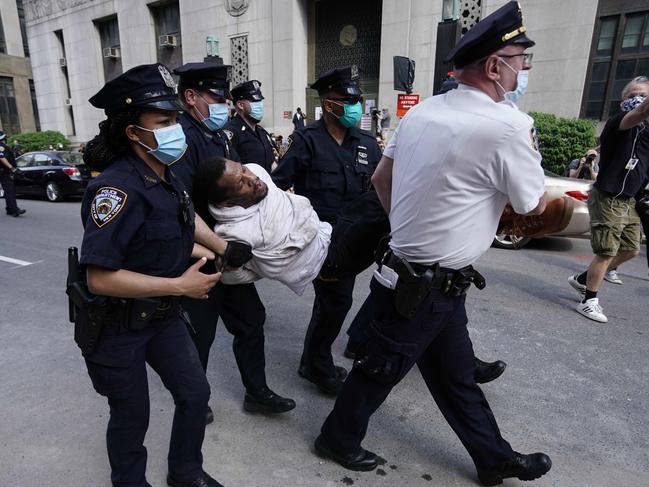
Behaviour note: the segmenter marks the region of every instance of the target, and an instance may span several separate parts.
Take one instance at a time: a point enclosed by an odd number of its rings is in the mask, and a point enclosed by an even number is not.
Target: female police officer
[[[155,370],[172,394],[176,405],[168,457],[168,485],[179,487],[212,487],[221,485],[202,470],[201,447],[204,435],[205,417],[210,390],[195,348],[179,315],[178,301],[181,295],[204,299],[219,278],[219,274],[208,275],[198,272],[205,259],[187,269],[194,238],[193,210],[184,189],[168,166],[183,156],[186,147],[184,134],[177,120],[175,84],[166,67],[155,64],[138,66],[107,83],[90,101],[91,105],[105,110],[108,119],[100,123],[100,134],[87,145],[84,158],[91,167],[104,171],[88,186],[82,206],[84,233],[80,263],[87,268],[87,284],[92,293],[109,297],[109,308],[97,346],[84,357],[96,392],[107,397],[111,409],[106,439],[114,486],[150,487],[145,478],[147,452],[143,443],[149,420],[149,404],[146,363]]]

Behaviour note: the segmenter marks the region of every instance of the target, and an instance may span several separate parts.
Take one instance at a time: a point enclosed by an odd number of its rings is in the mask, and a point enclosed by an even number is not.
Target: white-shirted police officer
[[[518,2],[510,2],[474,26],[448,56],[458,69],[459,89],[428,99],[411,109],[396,130],[372,179],[384,207],[390,212],[392,240],[370,286],[379,304],[367,341],[358,351],[355,363],[315,444],[317,452],[352,470],[371,470],[380,462],[376,455],[360,447],[371,415],[384,401],[392,389],[416,363],[434,399],[471,456],[483,485],[497,485],[510,476],[530,481],[543,475],[551,468],[550,458],[542,452],[526,455],[515,452],[501,434],[486,399],[474,379],[474,355],[467,329],[465,293],[472,282],[481,288],[485,283],[481,275],[470,266],[489,248],[501,214],[508,200],[518,214],[540,214],[545,208],[544,181],[540,155],[535,148],[531,118],[519,111],[512,101],[517,88],[523,87],[531,56],[523,51],[534,44],[526,35]]]

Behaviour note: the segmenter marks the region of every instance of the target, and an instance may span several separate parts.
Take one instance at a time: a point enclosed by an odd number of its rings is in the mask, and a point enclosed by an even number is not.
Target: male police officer
[[[264,98],[260,89],[261,83],[256,80],[250,80],[233,87],[231,92],[236,114],[225,126],[225,130],[239,155],[243,163],[255,163],[261,166],[270,174],[275,158],[273,152],[273,146],[269,133],[259,124],[264,117]]]
[[[472,281],[482,288],[485,280],[470,265],[490,247],[501,214],[508,200],[519,214],[540,214],[545,208],[544,183],[541,158],[531,142],[533,120],[507,101],[516,90],[521,72],[531,67],[525,49],[535,44],[526,37],[518,2],[511,2],[476,24],[448,56],[460,70],[458,89],[428,99],[409,111],[396,130],[372,179],[384,207],[390,210],[392,240],[370,286],[379,304],[368,340],[360,349],[353,367],[315,445],[318,452],[353,470],[371,470],[379,463],[376,455],[361,448],[370,417],[416,362],[433,399],[472,457],[483,485],[496,485],[509,476],[529,481],[546,473],[551,467],[550,458],[541,453],[526,455],[514,452],[508,442],[503,439],[484,395],[474,381],[474,356],[466,324],[465,293]]]
[[[194,340],[203,366],[206,371],[211,346],[214,340],[218,318],[222,318],[227,329],[233,336],[233,350],[246,392],[244,400],[244,409],[251,412],[279,413],[289,411],[295,407],[295,402],[291,399],[281,397],[268,388],[266,381],[263,325],[265,321],[265,309],[253,283],[241,285],[226,285],[220,284],[212,289],[207,300],[183,299],[182,305],[190,317]],[[179,118],[187,139],[189,159],[173,166],[173,170],[192,194],[193,184],[192,180],[198,166],[201,162],[216,156],[239,160],[238,156],[223,128],[228,116],[230,66],[207,63],[188,63],[173,71],[179,75],[179,95],[186,111]],[[223,258],[231,267],[238,267],[251,258],[250,247],[237,242],[228,242]],[[193,194],[198,214],[212,227],[214,222],[207,210],[206,201],[198,201]],[[213,421],[213,413],[208,409],[207,423]]]
[[[380,151],[374,136],[355,127],[361,116],[361,91],[358,81],[358,72],[356,66],[348,66],[331,70],[319,77],[311,87],[319,92],[324,116],[318,121],[294,132],[289,138],[289,147],[272,176],[277,186],[285,190],[294,185],[295,193],[308,197],[320,220],[335,224],[341,206],[371,188],[370,179],[380,157]],[[333,281],[318,279],[314,280],[315,298],[311,320],[306,335],[304,349],[299,370],[300,375],[318,386],[321,391],[334,396],[340,391],[346,372],[344,368],[334,366],[331,347],[351,306],[355,277],[349,277]]]
[[[18,208],[16,200],[14,182],[14,177],[20,170],[16,168],[15,156],[12,150],[6,143],[6,134],[0,130],[0,183],[4,191],[4,195],[7,215],[18,217],[26,212],[26,210]]]

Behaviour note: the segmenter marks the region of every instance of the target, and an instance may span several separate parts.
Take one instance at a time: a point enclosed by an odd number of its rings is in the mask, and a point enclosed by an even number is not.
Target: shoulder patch
[[[228,139],[229,140],[231,141],[233,139],[234,135],[232,131],[225,129],[223,129],[223,131],[226,135]]]
[[[127,199],[127,194],[119,189],[112,187],[101,187],[96,193],[90,209],[92,219],[96,225],[100,228],[110,222],[123,208]]]
[[[538,134],[536,129],[533,125],[530,129],[530,140],[531,146],[535,151],[539,152],[539,145]]]

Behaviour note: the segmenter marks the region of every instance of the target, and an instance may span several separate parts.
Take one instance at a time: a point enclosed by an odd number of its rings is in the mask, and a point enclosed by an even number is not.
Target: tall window
[[[2,130],[6,133],[12,135],[20,133],[20,124],[15,95],[13,81],[12,77],[0,77],[0,119],[2,123]]]
[[[6,53],[6,45],[3,27],[2,22],[2,18],[0,14],[0,53]]]
[[[24,52],[25,57],[30,57],[30,55],[27,38],[26,27],[25,15],[24,10],[24,0],[18,0],[16,1],[22,40]]]
[[[35,88],[34,81],[30,79],[29,82],[30,95],[32,103],[33,112],[34,116],[36,131],[40,131],[41,129],[37,101],[36,93]]]
[[[636,76],[649,75],[649,11],[643,12],[621,13],[600,18],[595,30],[589,68],[582,106],[582,115],[588,118],[605,119],[619,111],[621,92],[625,85]]]
[[[171,70],[182,65],[182,59],[180,18],[178,1],[172,3],[156,4],[149,6],[154,20],[157,50],[157,58],[158,62],[167,65]]]
[[[111,80],[122,73],[121,53],[118,23],[116,16],[111,18],[95,22],[99,34],[102,53],[104,74],[106,82]]]

